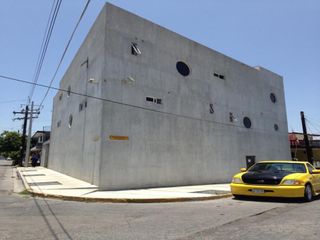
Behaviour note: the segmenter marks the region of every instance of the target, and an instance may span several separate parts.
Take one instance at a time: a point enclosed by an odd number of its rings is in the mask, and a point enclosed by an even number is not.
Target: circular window
[[[276,124],[274,124],[274,130],[277,131],[279,130],[279,126]]]
[[[180,61],[176,63],[176,67],[178,72],[183,76],[188,76],[190,74],[190,70],[187,64],[181,61]]]
[[[68,87],[67,96],[70,97],[71,91],[71,86]]]
[[[272,94],[271,92],[270,97],[271,102],[275,103],[277,101],[276,96],[273,92]]]
[[[73,117],[70,113],[68,124],[69,128],[71,128],[73,121]]]
[[[247,128],[251,128],[251,124],[252,126],[250,118],[246,117],[244,117],[243,122],[244,126]]]

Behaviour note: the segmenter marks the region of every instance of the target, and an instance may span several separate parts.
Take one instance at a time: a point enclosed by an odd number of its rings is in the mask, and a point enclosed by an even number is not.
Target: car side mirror
[[[320,174],[320,170],[312,170],[311,174]]]
[[[247,169],[245,168],[240,168],[240,172],[246,172]],[[319,172],[320,172],[320,171],[319,170]]]

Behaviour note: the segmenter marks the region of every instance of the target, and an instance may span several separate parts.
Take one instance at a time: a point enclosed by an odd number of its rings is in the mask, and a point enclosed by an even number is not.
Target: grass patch
[[[26,190],[24,190],[18,193],[21,195],[25,195],[23,196],[30,195],[30,193]]]

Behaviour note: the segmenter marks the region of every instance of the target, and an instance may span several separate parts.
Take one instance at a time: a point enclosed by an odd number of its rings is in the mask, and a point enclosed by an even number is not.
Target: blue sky
[[[309,121],[309,131],[313,133],[320,133],[320,28],[320,1],[313,0],[175,0],[113,0],[108,2],[112,3],[224,54],[252,66],[262,66],[283,76],[284,80],[288,123],[288,130],[301,131],[300,111],[304,111]],[[0,0],[0,75],[4,75],[32,81],[43,36],[53,0]],[[63,0],[44,63],[39,80],[40,84],[49,84],[71,33],[87,0]],[[20,104],[26,103],[32,86],[0,79],[1,92],[0,97],[0,133],[4,130],[21,130],[22,121],[12,121],[13,116],[12,111],[21,109]],[[102,0],[92,0],[84,18],[81,22],[60,69],[52,85],[57,86],[64,73],[100,11],[106,1]],[[56,91],[50,91],[40,115],[35,121],[33,131],[38,130],[51,125],[52,99]],[[33,99],[38,105],[45,93],[45,89],[37,87]]]

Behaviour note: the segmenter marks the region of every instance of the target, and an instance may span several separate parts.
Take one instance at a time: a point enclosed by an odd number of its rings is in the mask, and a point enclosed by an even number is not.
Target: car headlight
[[[241,179],[241,178],[234,177],[232,180],[232,183],[243,183]]]
[[[302,184],[302,182],[298,180],[292,179],[287,179],[289,180],[284,180],[282,184],[285,185],[298,185]]]

